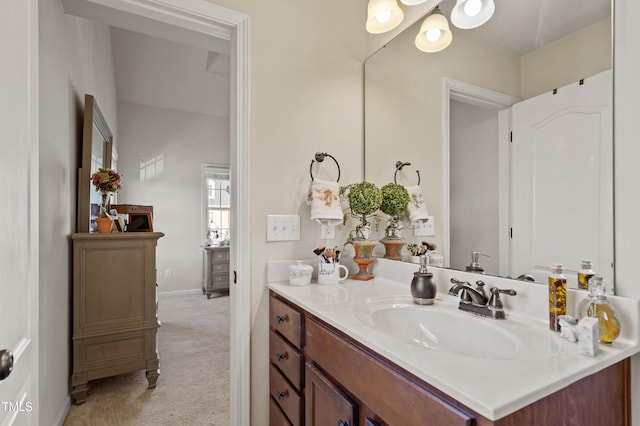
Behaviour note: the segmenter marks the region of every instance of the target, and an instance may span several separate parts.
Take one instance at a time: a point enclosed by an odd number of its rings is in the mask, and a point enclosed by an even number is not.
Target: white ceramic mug
[[[318,264],[318,284],[337,284],[341,281],[344,281],[348,277],[349,273],[348,268],[338,263],[329,263],[320,261]],[[344,276],[339,275],[342,268],[344,271]]]

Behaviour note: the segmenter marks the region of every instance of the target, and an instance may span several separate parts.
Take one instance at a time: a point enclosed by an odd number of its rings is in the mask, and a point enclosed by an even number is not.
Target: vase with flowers
[[[396,260],[401,260],[402,256],[401,252],[405,242],[400,234],[403,225],[406,221],[407,211],[407,207],[410,200],[409,194],[404,186],[393,183],[390,183],[383,186],[380,191],[382,199],[380,210],[388,216],[388,223],[385,232],[385,237],[380,241],[385,247],[385,258]]]
[[[378,242],[369,240],[369,236],[371,231],[371,218],[377,226],[376,219],[372,219],[382,203],[382,197],[380,191],[374,184],[365,181],[363,182],[349,185],[341,188],[341,194],[347,198],[351,216],[358,220],[359,224],[350,233],[346,243],[352,244],[355,250],[354,262],[358,265],[359,272],[351,277],[355,280],[369,280],[375,278],[367,270],[368,266],[374,262],[373,251]]]
[[[108,214],[111,195],[121,189],[121,175],[114,170],[106,168],[99,168],[91,177],[92,183],[95,187],[95,191],[101,193],[101,201],[100,208],[96,222],[98,228],[98,232],[110,232],[112,224],[112,219]]]

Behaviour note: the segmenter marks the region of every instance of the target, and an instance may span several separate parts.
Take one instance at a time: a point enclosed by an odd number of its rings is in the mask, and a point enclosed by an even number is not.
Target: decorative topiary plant
[[[367,218],[376,213],[382,203],[382,195],[379,189],[372,183],[364,181],[360,183],[352,184],[341,188],[341,193],[347,197],[352,217],[357,218],[360,222],[353,231],[349,235],[348,241],[355,239],[367,239],[368,236],[366,230],[370,229],[370,223]]]
[[[382,198],[382,202],[380,208],[381,211],[389,216],[388,225],[386,229],[386,238],[400,238],[397,232],[400,228],[400,224],[403,218],[406,214],[406,211],[410,198],[409,194],[405,187],[394,183],[390,183],[383,186],[380,191]]]

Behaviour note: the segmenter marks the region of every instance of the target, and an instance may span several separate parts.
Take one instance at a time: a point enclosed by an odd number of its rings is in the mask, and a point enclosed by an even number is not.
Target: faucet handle
[[[490,309],[499,310],[503,310],[503,304],[500,298],[500,293],[509,295],[514,296],[518,293],[513,289],[500,289],[496,287],[493,287],[490,289],[491,295],[488,305]]]
[[[449,289],[448,293],[452,295],[457,296],[459,291],[463,288],[469,286],[470,288],[470,283],[466,281],[461,281],[455,278],[451,278],[450,281],[454,285]]]
[[[457,279],[452,277],[450,280],[450,281],[452,284],[461,285],[469,285],[471,284],[467,281],[461,281]]]

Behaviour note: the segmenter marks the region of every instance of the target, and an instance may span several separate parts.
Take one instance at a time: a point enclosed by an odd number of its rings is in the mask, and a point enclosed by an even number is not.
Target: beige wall
[[[398,184],[416,184],[417,178],[415,171],[419,169],[421,176],[421,186],[427,207],[435,222],[435,236],[428,239],[443,249],[443,178],[443,78],[447,77],[473,84],[517,97],[520,90],[519,57],[500,49],[476,42],[463,34],[457,35],[455,42],[443,51],[427,55],[415,48],[414,39],[419,27],[419,22],[367,60],[365,76],[365,98],[366,146],[365,155],[366,179],[380,186],[393,181],[396,161],[409,161],[413,164],[398,175]],[[405,238],[413,238],[410,231],[405,231]],[[457,172],[464,174],[464,169]]]
[[[299,2],[276,0],[218,0],[213,2],[251,15],[251,99],[251,191],[252,261],[251,284],[252,323],[251,348],[252,426],[266,425],[268,421],[268,308],[265,278],[265,262],[274,259],[292,259],[309,256],[320,239],[320,226],[309,220],[309,209],[303,201],[310,182],[309,165],[316,151],[326,151],[335,156],[342,166],[341,183],[359,181],[362,176],[362,62],[364,55],[364,28],[366,5],[365,0],[350,1],[334,0]],[[266,214],[301,214],[301,240],[294,242],[266,242]],[[336,243],[344,241],[339,234]]]
[[[640,299],[640,286],[638,270],[638,253],[640,253],[640,223],[637,218],[640,207],[640,192],[637,187],[640,177],[640,170],[637,166],[637,162],[640,157],[640,145],[637,138],[640,133],[640,121],[637,116],[637,103],[640,96],[640,50],[637,43],[640,38],[640,27],[636,24],[640,16],[640,2],[629,0],[615,1],[615,61],[614,70],[615,92],[614,116],[615,146],[614,158],[615,186],[615,230],[616,292],[623,296]],[[632,425],[640,425],[640,353],[632,358],[631,394]]]
[[[521,78],[522,82],[521,99],[527,99],[540,94],[572,83],[600,72],[611,68],[612,57],[611,52],[611,19],[607,18],[568,36],[521,57]]]
[[[201,163],[229,164],[229,118],[219,117],[125,102],[118,102],[119,137],[120,143],[118,169],[123,175],[123,188],[118,194],[118,203],[149,205],[154,206],[153,228],[166,234],[158,241],[156,261],[158,292],[184,291],[201,289],[202,259],[201,247],[205,238],[202,232],[202,198]],[[163,155],[163,171],[153,178],[143,181],[139,179],[140,161]],[[165,269],[171,269],[171,277],[165,276]]]
[[[42,424],[59,424],[64,418],[69,402],[70,331],[71,247],[69,236],[76,229],[77,177],[81,148],[81,127],[85,93],[93,94],[97,100],[101,110],[113,133],[117,135],[116,100],[109,31],[107,26],[65,14],[58,0],[39,0],[39,12],[40,162],[40,219],[39,223],[40,247],[39,333],[40,387],[41,403],[39,407]]]

